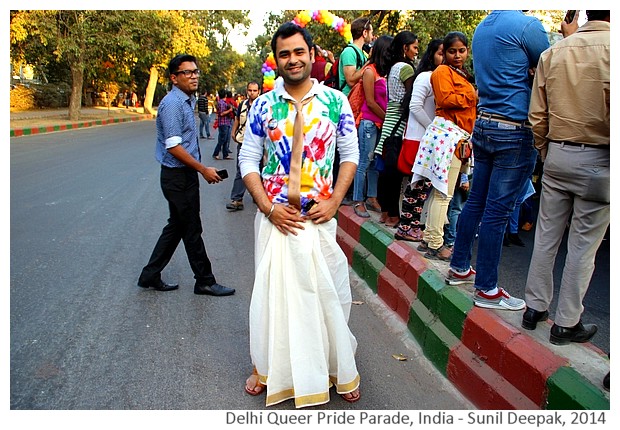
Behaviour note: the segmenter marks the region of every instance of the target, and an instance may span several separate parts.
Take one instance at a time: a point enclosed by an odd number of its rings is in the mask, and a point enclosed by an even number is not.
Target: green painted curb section
[[[407,325],[409,330],[420,345],[423,345],[428,328],[436,317],[418,300],[416,300],[412,303],[409,315],[409,319]]]
[[[371,290],[377,295],[377,286],[379,273],[384,267],[382,263],[360,244],[358,244],[353,251],[353,261],[352,268],[368,285]]]
[[[387,258],[387,248],[391,245],[394,240],[392,236],[373,222],[366,222],[360,226],[360,243],[385,265]]]
[[[426,270],[419,276],[418,283],[418,299],[432,312],[437,315],[439,315],[439,311],[438,307],[441,290],[445,288],[446,285],[444,279],[440,277],[436,271],[432,270]]]
[[[363,264],[364,260],[370,256],[370,252],[364,247],[358,243],[353,250],[353,260],[351,266],[354,271],[361,277],[363,277]]]
[[[361,262],[362,270],[361,276],[375,294],[378,294],[378,281],[379,275],[384,266],[377,258],[370,254],[368,257]]]
[[[603,392],[580,374],[574,368],[565,366],[558,369],[547,381],[548,392],[546,409],[551,410],[610,410],[610,403]]]
[[[387,250],[389,246],[393,243],[394,239],[393,237],[382,229],[380,229],[374,235],[375,239],[373,248],[371,252],[378,258],[385,265],[387,258]]]
[[[409,317],[408,326],[409,330],[420,345],[426,358],[430,360],[437,369],[445,376],[447,376],[447,368],[450,352],[459,342],[459,339],[455,336],[418,300],[412,303]]]
[[[445,377],[447,377],[447,368],[450,352],[461,341],[456,337],[438,320],[436,320],[429,326],[423,347],[426,356]]]
[[[451,333],[461,340],[464,323],[468,313],[473,307],[473,303],[471,297],[461,290],[457,288],[446,286],[440,292],[438,308],[438,314],[441,321]]]

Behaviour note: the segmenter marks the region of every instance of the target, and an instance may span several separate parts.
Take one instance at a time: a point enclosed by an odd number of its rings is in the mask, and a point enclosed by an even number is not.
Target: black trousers
[[[387,212],[389,217],[400,217],[400,204],[401,188],[404,175],[396,168],[390,168],[386,167],[384,171],[380,172],[378,180],[377,199],[383,212]]]
[[[160,181],[163,194],[169,205],[170,216],[156,244],[148,263],[142,270],[138,283],[142,285],[156,283],[161,279],[161,272],[169,262],[179,243],[182,239],[197,285],[213,285],[216,281],[212,271],[211,263],[207,255],[202,236],[202,227],[200,213],[199,179],[196,170],[189,168],[170,168],[162,166]]]

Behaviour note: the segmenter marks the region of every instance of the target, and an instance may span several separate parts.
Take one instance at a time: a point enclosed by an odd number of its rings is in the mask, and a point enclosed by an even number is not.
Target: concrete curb
[[[141,115],[127,117],[122,117],[89,121],[79,121],[72,123],[59,125],[35,127],[17,128],[10,130],[10,137],[16,137],[39,134],[68,130],[97,126],[115,124],[119,123],[135,121],[151,119],[155,118],[155,115],[147,114]]]
[[[474,307],[471,296],[459,288],[446,285],[443,276],[437,271],[428,267],[427,261],[407,243],[394,240],[393,233],[371,219],[363,219],[355,215],[351,206],[341,206],[338,213],[337,240],[347,257],[350,266],[377,296],[404,322],[426,356],[449,381],[478,408],[498,410],[507,409],[533,410],[538,409],[558,410],[563,409],[582,410],[587,409],[610,410],[609,395],[586,378],[568,358],[557,354],[544,344],[500,317],[495,312]],[[597,351],[598,356],[604,354],[589,343],[577,347]]]

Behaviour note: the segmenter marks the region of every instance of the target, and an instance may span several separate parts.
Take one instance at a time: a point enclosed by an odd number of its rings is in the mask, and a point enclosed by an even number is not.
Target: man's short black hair
[[[168,68],[168,75],[171,75],[179,71],[179,66],[184,62],[193,62],[197,64],[196,57],[188,54],[179,54],[172,59],[169,63]]]
[[[588,21],[603,21],[610,17],[610,10],[586,10],[586,14],[588,19]]]
[[[314,45],[313,42],[312,37],[309,32],[305,29],[292,22],[288,22],[281,25],[273,36],[271,42],[271,48],[275,58],[277,57],[276,48],[276,42],[279,37],[285,39],[290,37],[296,34],[301,34],[305,41],[308,46],[308,50],[310,51]]]

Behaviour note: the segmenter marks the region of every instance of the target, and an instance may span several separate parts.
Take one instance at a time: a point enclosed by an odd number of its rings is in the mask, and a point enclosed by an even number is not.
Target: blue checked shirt
[[[168,149],[180,144],[193,157],[200,163],[201,159],[197,128],[194,113],[196,99],[194,95],[189,96],[174,85],[171,91],[163,98],[159,105],[157,114],[156,125],[157,132],[156,153],[155,155],[158,162],[167,167],[176,168],[186,166],[169,152]]]

